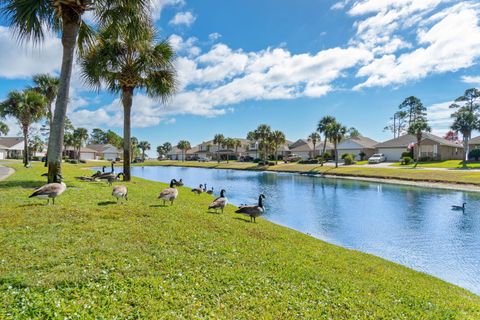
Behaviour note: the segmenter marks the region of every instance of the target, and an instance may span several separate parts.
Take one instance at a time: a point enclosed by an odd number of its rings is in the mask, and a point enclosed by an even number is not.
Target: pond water
[[[435,276],[480,294],[480,194],[464,192],[325,178],[296,174],[172,167],[133,167],[132,175],[147,179],[166,182],[173,178],[183,178],[185,185],[195,187],[202,183],[215,188],[215,195],[224,187],[231,203],[238,205],[244,203],[255,204],[260,193],[266,194],[266,213],[264,218],[337,245],[373,254]],[[468,203],[465,212],[451,210],[451,205],[460,205],[464,202]]]

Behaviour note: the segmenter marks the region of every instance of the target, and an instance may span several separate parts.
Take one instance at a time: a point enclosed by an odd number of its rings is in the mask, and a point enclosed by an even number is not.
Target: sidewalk
[[[7,178],[12,174],[14,173],[14,170],[10,168],[3,166],[0,165],[0,181],[1,181]]]

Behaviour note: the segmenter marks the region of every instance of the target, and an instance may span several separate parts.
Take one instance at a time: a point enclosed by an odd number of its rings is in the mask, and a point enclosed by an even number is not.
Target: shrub
[[[36,156],[31,157],[31,160],[34,161],[40,161],[41,160],[40,157]]]
[[[302,160],[297,163],[301,164],[318,164],[319,162],[319,160],[317,159],[310,159],[306,160]]]
[[[480,157],[480,149],[475,149],[471,150],[468,154],[468,158],[470,159],[474,159],[475,161],[479,161]]]
[[[346,165],[350,165],[355,164],[354,157],[354,156],[350,154],[346,154],[345,157],[342,155],[343,161],[344,159],[344,164]]]
[[[289,162],[298,162],[302,160],[302,158],[298,156],[299,157],[291,157],[287,158]]]
[[[330,152],[325,152],[324,155],[324,159],[327,160],[332,159],[332,156]]]
[[[265,162],[263,161],[259,161],[258,164],[258,166],[273,166],[275,165],[275,161],[269,161]]]
[[[346,153],[341,155],[341,159],[345,159],[346,157],[351,156],[354,160],[355,156],[356,155]]]
[[[72,164],[78,164],[78,161],[76,160],[69,160],[68,162]]]
[[[80,163],[85,164],[87,163],[86,160],[79,160]]]
[[[401,156],[401,160],[402,159],[406,157],[410,157],[411,159],[411,154],[412,156],[411,152],[403,152]]]
[[[260,158],[257,158],[253,160],[254,163],[258,163],[262,161]]]
[[[365,159],[366,155],[366,153],[362,151],[359,153],[360,159],[362,161]]]
[[[412,163],[413,163],[413,159],[409,156],[404,156],[403,158],[402,156],[401,163],[403,165],[408,165]]]

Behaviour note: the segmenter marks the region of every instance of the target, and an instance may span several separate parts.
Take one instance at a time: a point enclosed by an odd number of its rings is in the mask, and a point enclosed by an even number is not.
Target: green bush
[[[302,158],[300,157],[289,157],[287,158],[289,162],[298,162],[302,160]]]
[[[317,159],[310,159],[306,160],[302,160],[297,163],[301,164],[318,164],[319,162],[319,160]]]
[[[344,164],[346,165],[350,165],[355,164],[354,156],[350,154],[345,154],[347,155],[342,155],[343,161],[344,159]]]
[[[411,154],[412,156],[411,152],[403,152],[401,156],[401,160],[402,159],[406,157],[410,157],[411,159]]]
[[[345,158],[351,156],[354,160],[355,156],[356,155],[346,153],[341,155],[341,159],[343,159],[344,161]]]
[[[327,160],[332,159],[332,154],[329,152],[325,152],[324,155],[324,159]]]
[[[78,161],[76,160],[69,160],[68,162],[72,164],[78,164]]]
[[[413,163],[413,159],[409,156],[404,156],[403,158],[402,156],[401,163],[403,165],[408,165],[412,163]]]
[[[362,161],[365,159],[366,155],[366,153],[362,151],[359,153],[360,159]]]
[[[475,149],[471,150],[468,154],[468,158],[470,159],[474,159],[475,161],[479,161],[480,157],[480,149]]]
[[[35,156],[31,157],[31,160],[34,161],[40,161],[41,159],[41,158],[37,156]]]
[[[79,160],[80,163],[85,164],[87,163],[86,160]]]

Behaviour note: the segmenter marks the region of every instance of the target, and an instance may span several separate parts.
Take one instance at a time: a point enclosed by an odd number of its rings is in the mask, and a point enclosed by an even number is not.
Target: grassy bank
[[[418,164],[417,167],[424,168],[432,168],[453,169],[461,169],[463,168],[462,163],[462,161],[458,160],[447,160],[445,161],[441,161],[423,162]],[[480,162],[470,162],[468,163],[467,164],[467,169],[480,169]],[[397,163],[392,164],[392,166],[401,167],[412,167],[415,165],[413,164],[407,165],[403,165],[399,162]]]
[[[24,169],[14,164],[17,173],[0,184],[0,319],[43,318],[199,318],[308,318],[362,319],[366,318],[433,319],[478,319],[480,315],[480,297],[445,282],[373,256],[337,247],[261,219],[255,225],[235,215],[233,206],[224,214],[208,214],[205,209],[212,198],[207,195],[197,196],[182,187],[177,203],[172,207],[162,207],[156,197],[165,184],[136,179],[128,185],[130,194],[128,203],[117,205],[110,196],[111,188],[104,183],[84,183],[75,181],[72,177],[87,173],[79,167],[64,164],[64,174],[69,189],[57,201],[57,206],[44,206],[44,201],[27,198],[33,188],[42,185],[44,168],[35,163],[33,169]]]
[[[376,168],[365,166],[358,167],[354,166],[343,166],[336,168],[329,166],[321,166],[317,164],[280,163],[274,166],[262,167],[252,163],[233,162],[227,163],[223,163],[210,162],[204,163],[192,161],[181,162],[177,161],[149,161],[142,165],[151,165],[196,167],[226,169],[260,170],[293,172],[315,174],[326,174],[331,175],[367,178],[397,179],[411,181],[420,181],[450,183],[480,185],[480,172],[464,170],[429,170],[415,169],[408,167]]]

